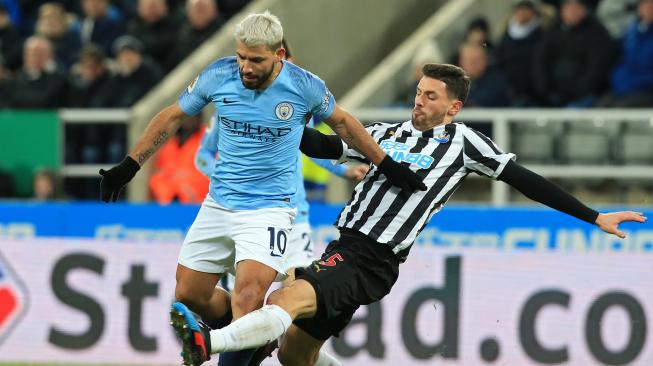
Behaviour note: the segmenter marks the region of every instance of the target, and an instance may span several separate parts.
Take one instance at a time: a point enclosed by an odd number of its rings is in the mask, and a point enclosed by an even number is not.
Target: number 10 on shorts
[[[271,249],[270,255],[274,257],[281,257],[285,252],[287,244],[287,236],[286,231],[282,229],[278,230],[273,227],[267,227],[270,234],[270,251]]]

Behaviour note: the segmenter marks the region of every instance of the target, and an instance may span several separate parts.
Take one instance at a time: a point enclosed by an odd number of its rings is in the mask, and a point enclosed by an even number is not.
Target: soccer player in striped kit
[[[295,282],[274,292],[268,298],[267,305],[241,318],[225,328],[211,332],[191,320],[187,326],[216,353],[258,346],[285,334],[278,356],[283,365],[324,365],[319,358],[319,349],[331,335],[337,335],[348,323],[359,306],[378,301],[389,293],[399,274],[399,264],[404,261],[416,237],[432,217],[438,213],[467,175],[473,172],[506,182],[533,200],[597,226],[605,232],[622,238],[626,236],[617,226],[626,221],[643,222],[647,219],[640,213],[627,211],[602,214],[586,206],[551,182],[516,163],[514,154],[504,152],[487,137],[461,123],[453,123],[453,119],[463,106],[469,91],[470,80],[463,70],[456,66],[443,64],[426,64],[416,91],[412,120],[401,123],[379,123],[367,126],[367,130],[386,153],[396,162],[408,167],[419,176],[427,187],[425,191],[393,186],[384,173],[372,164],[367,175],[356,187],[349,202],[341,212],[336,222],[341,237],[329,244],[321,258],[307,267],[297,269]],[[300,147],[305,154],[317,158],[368,161],[336,136],[324,135],[312,129],[305,129]]]
[[[278,18],[267,11],[261,14],[249,14],[235,28],[236,56],[220,58],[204,69],[175,102],[154,116],[130,153],[122,162],[107,171],[101,170],[101,195],[104,202],[115,201],[124,187],[147,161],[189,116],[197,115],[209,102],[216,107],[215,120],[219,127],[218,150],[219,159],[211,178],[210,190],[181,246],[176,275],[175,301],[171,314],[171,323],[182,340],[184,364],[199,364],[208,358],[210,348],[187,323],[196,321],[191,310],[210,323],[220,321],[230,309],[235,320],[263,305],[265,295],[272,282],[286,278],[286,248],[297,211],[296,178],[299,146],[308,116],[319,118],[371,160],[394,184],[409,189],[426,189],[420,178],[407,167],[395,162],[380,149],[358,120],[339,106],[323,81],[314,74],[284,60],[283,29]],[[228,272],[236,275],[235,287],[230,298],[214,286]]]

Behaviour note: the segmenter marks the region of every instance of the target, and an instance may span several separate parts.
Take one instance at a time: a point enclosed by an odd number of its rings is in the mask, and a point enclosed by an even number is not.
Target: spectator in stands
[[[16,29],[20,32],[21,27],[21,22],[22,18],[21,15],[20,6],[17,1],[13,0],[0,0],[0,6],[9,17],[10,21],[14,27]]]
[[[13,70],[19,69],[22,63],[21,55],[22,39],[17,29],[13,27],[8,11],[6,6],[0,3],[0,68],[2,64],[6,69]]]
[[[611,75],[611,91],[599,101],[599,107],[653,107],[653,0],[639,0],[637,7],[637,20],[632,23],[625,33],[621,45],[621,56]]]
[[[484,18],[480,17],[472,20],[469,25],[465,36],[464,43],[474,43],[488,48],[492,48],[493,46],[490,39],[489,26],[488,21]]]
[[[78,70],[71,75],[70,92],[67,106],[77,108],[105,108],[110,106],[111,97],[114,92],[110,87],[109,83],[111,79],[111,75],[107,68],[105,56],[103,50],[94,44],[90,44],[81,49],[80,55],[80,60]]]
[[[495,51],[495,60],[497,66],[505,76],[507,85],[507,93],[511,106],[518,107],[537,106],[536,94],[531,71],[533,63],[533,57],[536,45],[541,36],[541,21],[539,13],[539,4],[534,0],[521,0],[516,2],[506,32],[502,37]]]
[[[399,86],[394,102],[392,106],[410,108],[414,107],[414,101],[415,93],[419,80],[423,77],[422,69],[424,64],[442,62],[444,59],[436,42],[432,40],[432,41],[423,42],[416,51],[411,62],[411,72],[406,83]]]
[[[60,178],[55,171],[48,169],[43,169],[36,172],[33,179],[33,198],[38,201],[46,201],[59,199],[63,198]]]
[[[109,0],[82,0],[83,17],[75,22],[72,28],[80,39],[81,44],[85,45],[91,43],[93,43],[101,47],[105,54],[111,55],[113,42],[124,32],[124,25],[121,18],[109,11]]]
[[[558,10],[561,9],[562,5],[564,2],[564,0],[543,0],[543,2],[550,5],[554,7]],[[593,9],[597,9],[596,8],[600,2],[605,1],[603,0],[588,0],[584,2],[586,3],[585,4]]]
[[[111,99],[109,103],[111,107],[130,107],[146,94],[160,79],[162,75],[160,68],[143,55],[143,44],[137,39],[129,35],[125,35],[118,38],[114,43],[114,52],[117,56],[118,72],[111,80],[108,88],[111,95]]]
[[[606,29],[594,16],[585,0],[564,0],[561,7],[560,18],[555,26],[549,31],[544,33],[542,40],[536,49],[533,72],[536,89],[540,96],[550,105],[556,107],[564,106],[571,107],[587,107],[594,104],[598,95],[605,91],[613,58],[614,44]]]
[[[506,89],[507,89],[505,79],[501,71],[489,64],[489,57],[487,48],[477,43],[467,43],[462,45],[459,51],[459,64],[461,68],[465,70],[472,82],[468,97],[465,106],[470,107],[500,107],[509,105]]]
[[[144,53],[152,57],[159,65],[164,65],[173,46],[178,28],[176,22],[169,14],[168,6],[165,0],[139,0],[138,5],[138,18],[132,20],[129,25],[127,33],[140,40],[144,46]]]
[[[477,17],[472,20],[469,24],[466,30],[463,41],[462,40],[461,44],[476,44],[488,48],[489,50],[493,50],[494,46],[491,41],[489,30],[489,25],[486,19],[481,17]],[[459,49],[454,53],[451,62],[453,64],[457,64],[460,58]]]
[[[188,0],[186,3],[186,12],[187,22],[184,23],[177,34],[173,49],[169,56],[169,60],[167,63],[167,68],[172,69],[187,56],[191,53],[208,38],[212,35],[224,24],[225,20],[219,12],[214,0]]]
[[[36,24],[36,34],[47,38],[52,42],[57,62],[63,68],[68,69],[77,61],[81,44],[79,39],[73,31],[69,28],[68,17],[64,8],[60,3],[44,3],[39,9],[39,15]]]
[[[202,203],[208,192],[209,186],[209,178],[195,168],[195,155],[200,146],[205,130],[202,126],[201,115],[197,115],[182,124],[175,136],[168,140],[156,155],[154,166],[155,170],[149,179],[149,187],[154,200],[161,204],[166,204],[176,201],[183,203]]]
[[[40,36],[33,36],[26,39],[23,56],[24,62],[23,67],[14,79],[8,82],[8,90],[10,102],[9,106],[15,108],[57,108],[64,105],[67,87],[67,80],[66,75],[57,65],[54,57],[52,45],[48,39]]]
[[[597,16],[601,22],[602,22],[613,38],[618,39],[622,38],[625,31],[632,22],[636,20],[636,9],[638,0],[601,0],[597,8]]]

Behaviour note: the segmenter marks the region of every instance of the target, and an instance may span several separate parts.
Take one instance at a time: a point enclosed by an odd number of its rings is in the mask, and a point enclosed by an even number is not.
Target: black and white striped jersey
[[[434,214],[440,211],[463,180],[471,171],[493,178],[497,178],[507,163],[515,158],[514,154],[504,152],[486,136],[462,123],[453,123],[439,126],[427,131],[420,131],[414,128],[411,120],[401,123],[378,123],[366,126],[367,130],[384,151],[396,161],[408,166],[420,176],[427,187],[427,191],[417,191],[411,194],[400,194],[400,189],[392,185],[374,164],[363,180],[357,184],[350,200],[337,217],[336,227],[356,230],[380,243],[390,245],[403,262],[409,250],[418,235]],[[343,154],[339,162],[354,161],[369,163],[360,153],[349,147],[343,142]]]

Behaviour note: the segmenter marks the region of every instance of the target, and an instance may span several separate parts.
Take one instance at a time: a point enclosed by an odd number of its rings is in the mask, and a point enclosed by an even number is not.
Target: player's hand
[[[136,172],[140,169],[140,165],[128,155],[121,163],[106,171],[100,168],[99,173],[102,177],[100,184],[101,198],[104,202],[110,202],[108,201],[116,202],[120,193],[124,188],[125,185],[135,176]]]
[[[357,165],[349,167],[348,167],[344,174],[344,177],[354,182],[358,182],[362,180],[365,176],[369,170],[369,166],[367,165],[359,164],[361,165]]]
[[[630,211],[622,211],[620,212],[613,212],[599,215],[596,220],[595,223],[601,230],[607,233],[615,235],[622,239],[626,237],[625,233],[619,230],[618,225],[623,222],[637,222],[642,223],[647,221],[647,217],[644,216],[643,213]]]
[[[422,182],[422,178],[407,167],[396,162],[387,154],[378,166],[379,170],[383,173],[392,184],[398,187],[404,192],[411,193],[417,190],[425,191],[427,189],[426,185]]]

